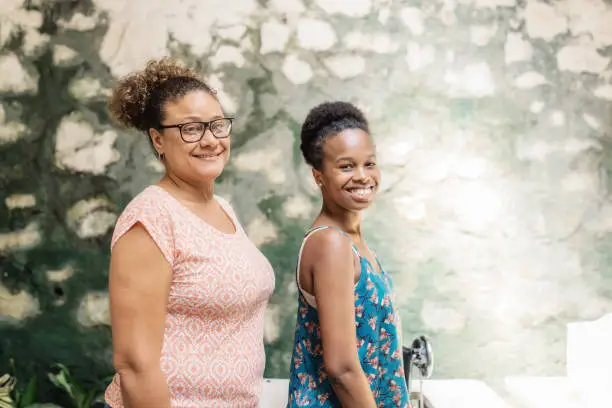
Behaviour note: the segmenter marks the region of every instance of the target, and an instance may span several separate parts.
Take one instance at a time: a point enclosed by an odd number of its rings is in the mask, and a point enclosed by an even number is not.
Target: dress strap
[[[323,225],[315,227],[310,230],[305,234],[302,245],[302,248],[309,237],[316,232],[327,229],[333,229],[339,232],[345,236],[350,241],[353,252],[359,257],[361,257],[357,247],[352,241],[349,236],[345,231],[340,228],[333,226]],[[300,252],[301,255],[301,249]]]
[[[298,255],[298,260],[296,270],[296,280],[298,289],[305,299],[308,304],[314,308],[316,308],[316,302],[315,297],[311,294],[302,289],[299,279],[299,275],[301,262],[302,253],[306,243],[307,239],[315,233],[327,229],[334,229],[340,232],[350,240],[350,238],[346,232],[339,228],[332,226],[322,225],[313,228],[308,231],[304,236]],[[356,256],[360,259],[361,257],[357,248],[351,240],[351,246],[353,251]]]

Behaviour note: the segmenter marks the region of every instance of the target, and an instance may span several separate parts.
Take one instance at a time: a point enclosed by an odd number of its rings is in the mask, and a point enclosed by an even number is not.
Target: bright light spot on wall
[[[460,224],[471,230],[480,230],[486,227],[500,217],[502,210],[502,204],[500,195],[495,191],[489,187],[481,184],[471,183],[459,188],[453,200],[453,205],[456,214],[460,220]]]
[[[399,197],[394,200],[394,204],[397,210],[401,217],[411,222],[416,222],[425,220],[427,216],[427,210],[426,205],[422,202],[409,197]]]
[[[486,161],[480,158],[474,158],[462,158],[456,163],[454,167],[454,171],[458,176],[470,179],[477,179],[483,176],[487,169],[487,165]]]
[[[481,97],[493,95],[495,91],[494,79],[488,64],[482,62],[466,66],[462,71],[447,71],[444,77],[445,82],[449,85],[449,95],[456,97]]]

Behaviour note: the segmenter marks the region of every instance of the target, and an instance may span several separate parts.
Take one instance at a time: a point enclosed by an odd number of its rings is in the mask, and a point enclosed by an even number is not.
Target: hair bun
[[[184,77],[198,79],[197,72],[185,67],[176,60],[169,58],[163,58],[158,60],[150,60],[142,71],[135,72],[126,76],[120,80],[114,90],[109,102],[109,110],[113,119],[119,123],[129,127],[144,131],[148,130],[144,118],[145,111],[150,97],[153,91],[169,79],[175,77]]]
[[[367,121],[363,112],[351,103],[342,101],[335,101],[333,102],[324,102],[312,109],[309,113],[308,117],[303,124],[302,131],[308,133],[317,134],[324,128],[335,122],[348,119],[352,119],[358,122],[367,124]]]
[[[338,133],[346,129],[357,128],[362,129],[369,134],[369,127],[367,119],[361,110],[349,102],[339,101],[324,102],[311,109],[304,122],[301,129],[301,139],[300,148],[307,163],[317,169],[321,168],[323,156],[322,143],[331,134]]]

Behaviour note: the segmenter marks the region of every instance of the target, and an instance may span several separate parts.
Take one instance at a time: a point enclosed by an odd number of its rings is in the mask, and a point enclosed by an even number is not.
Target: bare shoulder
[[[314,266],[333,266],[341,263],[352,262],[352,248],[350,239],[341,232],[333,228],[326,228],[311,235],[305,245],[304,252],[304,257],[308,259],[310,264]]]

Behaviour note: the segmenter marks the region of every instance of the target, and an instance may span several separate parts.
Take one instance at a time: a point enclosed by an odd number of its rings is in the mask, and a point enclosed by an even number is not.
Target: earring
[[[163,161],[165,157],[164,153],[158,153],[158,159],[161,161]]]

